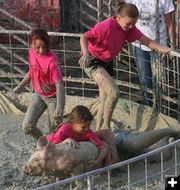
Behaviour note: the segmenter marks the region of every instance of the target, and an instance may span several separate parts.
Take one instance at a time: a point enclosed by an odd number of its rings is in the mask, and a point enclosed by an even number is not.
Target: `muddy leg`
[[[98,107],[97,118],[96,126],[96,130],[100,130],[102,126],[103,122],[104,107],[104,103],[105,103],[107,97],[106,94],[103,89],[99,88],[100,98],[100,103]]]
[[[123,141],[124,142],[118,145],[117,146],[118,149],[123,152],[135,153],[140,151],[156,143],[165,137],[170,136],[172,137],[177,135],[178,130],[171,128],[166,128],[162,129],[150,131],[145,132],[139,135],[136,135]]]
[[[111,131],[107,129],[103,129],[105,130],[96,131],[96,135],[102,140],[107,143],[111,151],[111,161],[112,163],[116,163],[119,159],[117,150],[115,140],[113,135]]]
[[[42,132],[36,127],[34,127],[28,126],[27,128],[26,126],[25,134],[30,134],[34,139],[36,141],[42,136],[43,136]]]
[[[87,106],[91,112],[93,116],[97,116],[96,115],[98,111],[98,109],[100,102],[100,96],[96,98],[96,99],[91,105]]]
[[[114,109],[119,97],[119,91],[118,87],[115,83],[113,79],[107,72],[104,68],[99,67],[99,68],[92,73],[92,76],[94,80],[95,80],[101,90],[102,88],[107,97],[104,104],[104,111],[103,116],[104,120],[102,128],[106,129],[110,128],[110,120]]]
[[[111,89],[110,93],[109,93],[107,98],[105,102],[104,111],[104,120],[103,127],[101,127],[105,129],[110,128],[110,122],[112,115],[114,109],[118,100],[119,96],[119,91],[118,86],[114,83],[111,88]]]
[[[46,109],[46,106],[40,95],[36,94],[34,94],[31,101],[29,105],[23,121],[22,127],[25,133],[31,135],[36,141],[40,136],[41,138],[42,134],[40,130],[36,127],[38,121],[41,116]]]
[[[170,139],[174,139],[173,137],[167,136],[163,138],[154,145],[149,148],[148,147],[148,151],[150,151],[161,147],[168,144]],[[167,149],[163,151],[163,160],[166,161],[172,158],[173,153],[173,149],[171,148],[169,149]],[[161,160],[161,156],[158,154],[156,154],[148,158],[148,161],[151,162],[160,162]]]

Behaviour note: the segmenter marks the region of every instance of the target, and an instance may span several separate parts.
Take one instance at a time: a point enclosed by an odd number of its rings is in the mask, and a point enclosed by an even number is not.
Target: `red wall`
[[[10,13],[25,21],[29,24],[34,27],[39,26],[45,28],[46,30],[53,31],[59,31],[60,29],[60,21],[59,4],[59,0],[5,0],[1,3],[1,7],[3,8]],[[12,29],[17,27],[11,26]],[[12,22],[11,25],[13,24]]]

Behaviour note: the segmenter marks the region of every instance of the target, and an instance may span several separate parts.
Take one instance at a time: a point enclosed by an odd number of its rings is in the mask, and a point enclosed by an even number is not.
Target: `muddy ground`
[[[23,165],[26,163],[30,156],[35,150],[35,143],[33,139],[29,136],[25,135],[21,129],[21,124],[24,116],[23,114],[7,113],[1,113],[0,116],[0,184],[0,190],[22,190],[33,189],[40,186],[58,181],[59,179],[52,176],[42,175],[44,176],[27,176],[23,175],[22,170]],[[132,104],[126,102],[120,101],[113,115],[113,119],[111,124],[135,131],[145,131],[149,126],[150,121],[149,116],[152,116],[152,110],[148,109],[143,109]],[[127,167],[112,172],[112,176],[111,186],[113,190],[119,187],[127,182]],[[131,165],[130,164],[131,174],[131,178],[132,182],[142,179],[145,176],[144,171],[144,161],[140,161]],[[71,96],[67,98],[66,113],[71,110],[72,107],[77,104],[82,104],[87,105],[92,101],[91,99],[79,98]],[[157,116],[159,117],[154,117],[155,128],[160,128],[169,126],[168,122],[172,124],[176,124],[176,120],[162,116],[161,117]],[[107,190],[107,175],[97,175],[94,181],[98,183],[98,190]],[[160,175],[148,180],[149,189],[162,189],[164,188],[163,184],[159,183]],[[160,172],[160,168],[161,168],[159,163],[148,163],[148,175],[151,175]],[[47,120],[48,122],[46,113],[39,121],[38,126],[42,129],[43,133],[48,133]],[[172,158],[164,163],[164,168],[168,168],[173,165],[174,158],[172,155]],[[144,182],[138,184],[134,184],[131,189],[144,189]],[[63,187],[57,189],[67,189],[64,185]],[[179,152],[178,153],[178,160],[180,159]],[[172,174],[173,169],[169,172]]]

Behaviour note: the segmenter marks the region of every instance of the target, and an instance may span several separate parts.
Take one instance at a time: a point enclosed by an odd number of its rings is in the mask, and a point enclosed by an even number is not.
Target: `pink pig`
[[[76,175],[86,171],[85,167],[89,161],[98,159],[97,158],[99,153],[97,148],[93,143],[89,142],[80,142],[79,144],[79,148],[77,149],[66,143],[62,142],[58,144],[53,144],[49,142],[47,142],[46,137],[42,137],[38,140],[37,145],[37,151],[34,152],[31,156],[27,163],[23,168],[23,170],[24,174],[28,174],[31,173],[36,174],[40,174],[44,172],[49,173],[53,173],[59,176],[63,176]]]

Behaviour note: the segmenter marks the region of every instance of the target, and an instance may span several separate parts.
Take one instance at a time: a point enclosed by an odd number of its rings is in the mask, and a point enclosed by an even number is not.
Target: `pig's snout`
[[[27,175],[31,173],[32,173],[32,169],[26,165],[22,167],[22,171],[23,175]]]
[[[26,165],[22,167],[22,171],[23,175],[27,175],[31,174],[34,175],[38,175],[43,173],[42,169],[38,167],[37,168],[33,168],[30,166]]]

